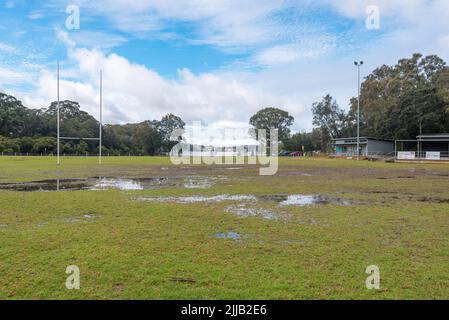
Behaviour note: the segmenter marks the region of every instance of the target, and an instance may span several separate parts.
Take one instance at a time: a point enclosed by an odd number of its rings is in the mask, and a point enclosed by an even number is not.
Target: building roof
[[[364,139],[365,140],[385,141],[388,142],[394,142],[394,140],[385,139],[381,139],[369,137],[360,137],[360,140]],[[357,140],[357,137],[348,137],[344,138],[338,138],[332,140],[334,141],[338,141],[353,140]]]
[[[439,139],[444,140],[449,139],[449,134],[447,133],[443,133],[439,134],[431,134],[421,135],[417,136],[417,139]]]

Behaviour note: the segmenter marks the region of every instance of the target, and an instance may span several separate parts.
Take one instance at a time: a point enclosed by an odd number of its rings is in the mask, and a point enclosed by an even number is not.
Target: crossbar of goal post
[[[68,137],[61,137],[60,134],[60,65],[58,59],[57,64],[57,165],[60,165],[60,140],[78,140],[95,141],[99,141],[99,164],[102,164],[102,106],[103,102],[102,97],[102,70],[100,70],[100,109],[99,134],[99,138],[90,138]]]

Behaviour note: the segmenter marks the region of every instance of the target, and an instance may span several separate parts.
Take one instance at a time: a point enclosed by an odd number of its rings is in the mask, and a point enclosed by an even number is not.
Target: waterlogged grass
[[[63,166],[57,167],[53,158],[0,158],[0,183],[19,182],[58,178],[194,176],[216,178],[209,188],[203,189],[190,189],[177,185],[139,191],[104,190],[100,191],[34,192],[0,191],[0,298],[7,299],[374,299],[449,299],[449,165],[392,164],[321,159],[281,159],[278,175],[270,177],[259,177],[257,166],[234,166],[242,169],[228,170],[229,166],[172,166],[168,158],[106,158],[100,168],[94,158],[63,158]],[[269,200],[247,201],[245,205],[278,214],[283,219],[265,219],[260,216],[235,216],[227,208],[240,205],[238,201],[183,203],[136,200],[144,198],[225,195],[261,195]],[[318,194],[350,201],[351,205],[281,206],[268,195]],[[367,290],[365,286],[365,268],[377,264],[381,273],[381,290]],[[67,290],[65,269],[68,265],[78,265],[81,273],[81,290]],[[239,234],[238,238],[216,236],[220,234]]]

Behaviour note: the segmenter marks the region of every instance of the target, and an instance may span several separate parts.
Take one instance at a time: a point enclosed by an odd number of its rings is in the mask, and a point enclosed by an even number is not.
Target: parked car
[[[281,151],[279,154],[280,157],[284,157],[289,155],[291,152],[289,151]]]

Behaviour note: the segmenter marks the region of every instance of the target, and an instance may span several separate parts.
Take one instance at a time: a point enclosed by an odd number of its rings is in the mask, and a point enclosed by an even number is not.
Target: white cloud
[[[128,41],[125,37],[119,35],[100,32],[94,31],[80,30],[80,31],[73,33],[72,36],[73,41],[79,46],[91,48],[97,48],[108,49],[116,47]]]
[[[2,51],[8,53],[14,53],[16,50],[16,48],[7,44],[0,42],[0,52]]]
[[[446,29],[449,27],[446,21],[449,14],[449,2],[446,0],[409,0],[405,1],[401,0],[317,0],[323,3],[335,7],[341,14],[354,19],[365,19],[366,15],[366,8],[371,5],[379,6],[381,18],[389,19],[394,21],[399,26],[405,27],[404,24],[417,26],[418,25],[430,28],[438,26],[442,26]],[[428,21],[433,23],[427,26]]]
[[[14,85],[13,86],[22,84],[29,81],[29,80],[32,76],[32,75],[26,72],[18,70],[13,69],[9,67],[0,65],[0,87],[4,87],[5,88],[9,86]]]
[[[42,11],[38,10],[36,11],[30,12],[27,16],[29,19],[34,20],[42,19],[44,17],[44,13]]]
[[[420,13],[418,11],[430,5],[432,1],[426,0],[409,0],[405,1],[401,0],[321,0],[321,2],[332,5],[341,13],[352,18],[363,18],[366,12],[366,7],[373,5],[378,6],[381,10],[381,14],[386,17],[404,18],[408,18]]]
[[[311,5],[312,1],[308,0],[303,1],[300,5],[294,2],[282,0],[266,0],[262,1],[250,0],[193,0],[189,1],[169,0],[109,0],[107,6],[100,2],[94,2],[86,0],[71,0],[69,4],[76,4],[80,6],[81,16],[92,15],[105,19],[115,27],[134,36],[153,39],[158,38],[166,39],[167,35],[172,37],[177,33],[172,30],[180,23],[192,30],[188,33],[174,36],[189,43],[212,45],[226,51],[233,51],[244,52],[257,50],[261,47],[271,46],[275,43],[280,44],[296,43],[301,39],[310,40],[319,36],[320,26],[315,26],[302,20],[300,15],[305,13],[305,8]],[[298,17],[288,20],[280,18],[279,13],[293,7]],[[60,2],[55,2],[59,6]]]
[[[322,37],[318,37],[314,39],[307,39],[296,44],[277,45],[263,50],[255,55],[255,61],[260,64],[270,66],[275,65],[292,63],[302,59],[320,56],[327,53],[335,47],[335,38],[328,36],[324,36]]]
[[[106,16],[123,31],[142,33],[162,29],[172,21],[196,22],[195,28],[198,34],[196,41],[225,47],[244,46],[257,44],[263,42],[270,41],[277,27],[268,17],[271,13],[282,8],[284,0],[276,0],[257,1],[251,0],[217,0],[213,1],[201,0],[184,1],[168,0],[110,0],[107,7],[100,4],[87,1],[79,1],[83,8],[88,8],[97,14]]]
[[[262,91],[248,83],[242,82],[233,75],[224,73],[213,73],[195,74],[187,69],[180,70],[176,80],[166,79],[153,70],[141,65],[133,63],[124,57],[113,53],[108,55],[96,49],[77,48],[72,40],[62,32],[58,35],[68,45],[69,59],[62,64],[61,98],[79,101],[83,109],[94,115],[98,115],[98,82],[99,70],[103,69],[104,81],[105,121],[114,123],[135,122],[151,119],[159,119],[167,113],[174,113],[179,115],[187,121],[201,120],[207,123],[222,121],[243,122],[263,106],[278,106],[298,110],[303,109],[295,101],[279,95],[274,95]],[[28,103],[33,107],[43,107],[55,100],[55,90],[56,80],[53,72],[43,71],[40,76],[34,91],[24,97],[24,101]],[[67,76],[66,69],[67,65],[72,76],[76,75],[78,80],[63,80]]]

